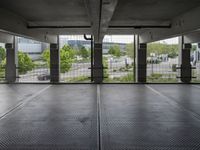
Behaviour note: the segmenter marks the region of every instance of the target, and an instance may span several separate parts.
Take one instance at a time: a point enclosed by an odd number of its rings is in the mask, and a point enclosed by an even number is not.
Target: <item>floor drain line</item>
[[[102,150],[102,137],[101,122],[101,117],[102,119],[101,114],[101,102],[100,91],[101,93],[100,89],[100,85],[98,83],[97,88],[97,144],[98,150]]]
[[[51,85],[50,85],[46,87],[36,93],[29,97],[23,100],[22,102],[18,103],[17,104],[17,105],[8,110],[8,111],[0,116],[0,120],[4,118],[8,115],[10,114],[17,109],[24,106],[25,104],[39,95],[43,92],[47,90]]]
[[[189,113],[194,117],[199,120],[200,120],[200,115],[194,112],[193,111],[186,108],[177,102],[173,98],[169,98],[169,97],[163,94],[152,87],[148,85],[145,85],[145,86],[158,95],[166,99],[167,99],[168,103],[181,109]]]

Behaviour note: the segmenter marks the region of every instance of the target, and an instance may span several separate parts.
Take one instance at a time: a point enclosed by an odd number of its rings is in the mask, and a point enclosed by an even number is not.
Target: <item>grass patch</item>
[[[168,77],[169,78],[164,78],[162,74],[150,74],[152,75],[147,77],[147,81],[151,83],[176,83],[177,81],[177,79],[176,78],[172,78]]]
[[[90,79],[86,76],[79,76],[79,77],[65,78],[65,82],[69,82],[73,83],[80,82],[90,82]]]

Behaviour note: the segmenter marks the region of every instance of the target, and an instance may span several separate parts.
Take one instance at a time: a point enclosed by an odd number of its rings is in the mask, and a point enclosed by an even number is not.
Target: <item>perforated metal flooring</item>
[[[97,114],[96,109],[96,86],[90,85],[79,86],[73,85],[68,86],[62,85],[56,86],[46,86],[41,93],[40,86],[36,87],[37,92],[29,91],[31,93],[37,94],[29,100],[25,99],[22,105],[21,105],[11,112],[7,114],[4,118],[0,120],[0,149],[27,150],[31,149],[36,150],[55,150],[76,149],[85,150],[92,149],[90,150],[96,149],[97,145],[97,122],[96,118]],[[21,86],[25,89],[31,85],[16,85]]]
[[[69,150],[96,150],[100,149],[107,150],[200,150],[200,86],[196,85],[103,85],[39,85],[29,84],[10,85],[2,84],[0,87],[0,150]]]

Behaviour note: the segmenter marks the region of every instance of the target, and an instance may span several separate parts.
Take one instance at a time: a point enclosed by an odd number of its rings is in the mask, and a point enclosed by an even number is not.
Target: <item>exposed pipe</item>
[[[91,38],[88,38],[85,33],[84,35],[84,39],[87,40],[93,40],[92,35]]]

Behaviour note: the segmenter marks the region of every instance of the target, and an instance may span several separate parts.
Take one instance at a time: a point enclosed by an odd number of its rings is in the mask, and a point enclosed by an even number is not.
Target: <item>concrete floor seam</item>
[[[97,131],[98,129],[97,133],[98,131],[97,138],[97,144],[98,150],[102,150],[102,138],[101,123],[101,117],[102,119],[101,114],[101,99],[100,95],[101,91],[100,89],[100,85],[98,83],[97,88]]]
[[[0,120],[1,120],[10,114],[18,109],[22,108],[23,106],[31,100],[35,98],[45,91],[50,87],[52,86],[50,85],[42,89],[36,93],[29,97],[23,100],[18,103],[17,104],[17,105],[13,107],[6,112],[4,114],[0,116]]]
[[[197,119],[198,119],[199,122],[200,120],[200,115],[199,114],[192,111],[186,108],[181,104],[177,102],[171,98],[170,98],[164,94],[160,92],[152,87],[148,85],[145,85],[146,87],[155,93],[164,98],[167,99],[169,104],[177,107],[178,108],[179,108],[187,112]]]

